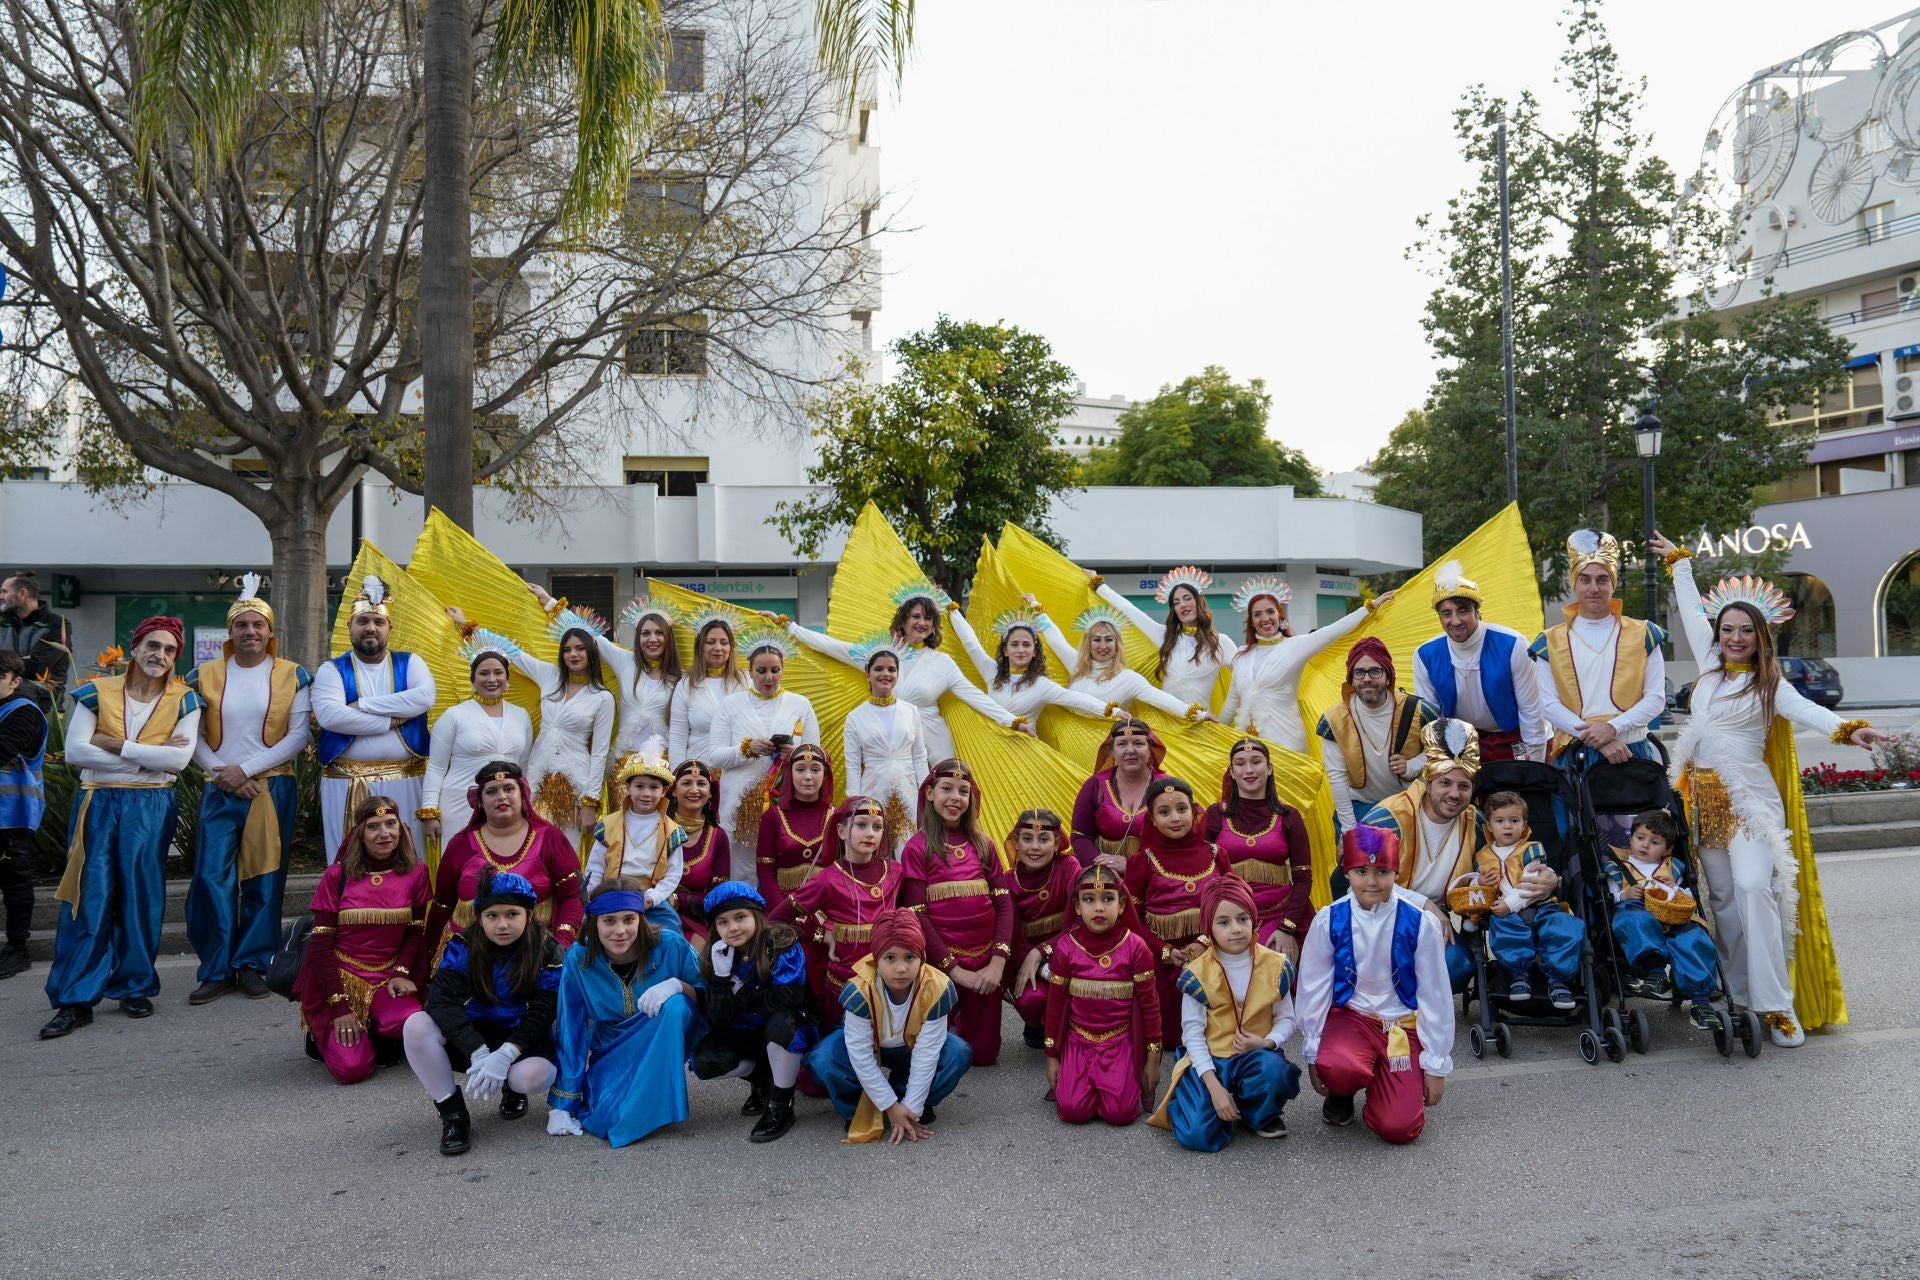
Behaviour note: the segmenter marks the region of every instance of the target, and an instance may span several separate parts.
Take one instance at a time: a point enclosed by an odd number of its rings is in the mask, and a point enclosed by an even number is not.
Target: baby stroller
[[[1565,820],[1571,798],[1566,775],[1552,766],[1525,760],[1486,763],[1474,783],[1476,804],[1495,791],[1514,791],[1526,800],[1531,837],[1545,848],[1548,865],[1562,877],[1558,897],[1585,921],[1587,930],[1574,989],[1576,1008],[1569,1010],[1556,1008],[1543,993],[1517,1003],[1488,983],[1488,973],[1492,963],[1484,923],[1465,922],[1460,935],[1473,960],[1473,972],[1462,998],[1463,1015],[1471,1019],[1468,1031],[1469,1048],[1476,1058],[1483,1057],[1489,1042],[1501,1058],[1512,1055],[1512,1026],[1580,1026],[1579,1049],[1587,1063],[1597,1062],[1604,1048],[1614,1063],[1625,1057],[1624,1039],[1616,1053],[1600,1018],[1606,1001],[1596,978],[1591,870],[1576,853],[1576,842],[1570,839]]]
[[[1603,983],[1610,1001],[1601,1018],[1610,1057],[1617,1042],[1629,1045],[1636,1053],[1648,1053],[1651,1041],[1650,1023],[1644,1010],[1630,1007],[1629,967],[1611,928],[1615,905],[1604,872],[1612,842],[1608,819],[1660,808],[1674,816],[1681,836],[1672,854],[1684,868],[1682,886],[1704,903],[1699,867],[1690,850],[1690,834],[1683,805],[1669,783],[1664,747],[1655,741],[1661,761],[1634,759],[1618,764],[1599,762],[1573,768],[1568,775],[1575,798],[1573,810],[1574,836],[1582,861],[1588,864],[1597,907],[1589,924],[1589,940],[1597,939]],[[1753,1010],[1735,1010],[1727,995],[1724,976],[1716,962],[1711,1013],[1705,1017],[1716,1051],[1729,1058],[1736,1042],[1750,1059],[1758,1056],[1764,1043],[1763,1022]],[[1668,999],[1671,1008],[1679,1009],[1683,997],[1676,991]]]

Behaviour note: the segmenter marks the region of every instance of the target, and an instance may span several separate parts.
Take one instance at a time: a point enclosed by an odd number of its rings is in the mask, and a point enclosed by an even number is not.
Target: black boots
[[[466,1107],[463,1094],[457,1089],[449,1097],[435,1103],[443,1124],[440,1151],[443,1156],[453,1156],[466,1152],[470,1147],[470,1116]]]
[[[780,1139],[793,1125],[795,1120],[794,1105],[795,1088],[791,1087],[782,1088],[774,1085],[766,1096],[764,1113],[749,1134],[749,1140],[754,1143],[765,1143]]]
[[[747,1116],[759,1116],[765,1114],[768,1108],[768,1084],[759,1078],[750,1078],[750,1093],[748,1098],[742,1105],[740,1114]]]
[[[0,950],[0,979],[8,978],[31,969],[32,965],[25,943],[17,943]]]
[[[528,1112],[528,1096],[503,1085],[499,1107],[501,1117],[507,1121],[523,1117]]]

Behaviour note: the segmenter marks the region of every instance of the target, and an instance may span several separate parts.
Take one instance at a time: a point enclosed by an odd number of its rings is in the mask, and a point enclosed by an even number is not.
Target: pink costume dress
[[[1014,910],[1013,948],[1003,988],[1026,1028],[1044,1029],[1048,984],[1043,976],[1036,975],[1035,985],[1017,997],[1012,994],[1014,983],[1030,952],[1051,946],[1073,919],[1074,884],[1082,868],[1072,854],[1061,852],[1040,876],[1030,873],[1018,864],[1001,874],[1001,882],[1008,891]]]
[[[490,864],[498,871],[511,871],[526,878],[533,886],[538,902],[533,917],[551,932],[563,950],[573,944],[583,917],[579,857],[561,830],[535,815],[527,806],[528,832],[513,856],[498,859],[484,847],[479,832],[482,819],[477,810],[473,822],[450,841],[439,864],[425,931],[435,969],[449,937],[473,923],[472,901],[482,869]]]
[[[825,864],[824,846],[833,810],[831,802],[798,803],[770,805],[761,818],[757,837],[756,864],[758,887],[770,910],[774,910],[801,885],[818,874]]]
[[[1010,961],[1013,926],[1012,900],[999,873],[998,857],[991,839],[983,850],[964,840],[950,842],[957,831],[948,831],[939,851],[930,850],[925,835],[916,831],[900,852],[903,881],[900,904],[921,913],[926,928],[928,958],[945,969],[977,972],[988,967],[997,956]],[[949,1028],[971,1047],[975,1067],[995,1064],[1000,1050],[1001,999],[998,991],[976,992],[956,985],[957,1003]]]
[[[1141,1078],[1146,1052],[1160,1046],[1157,1030],[1161,1022],[1156,985],[1153,949],[1122,922],[1098,936],[1077,922],[1053,944],[1049,966],[1045,1052],[1061,1062],[1056,1100],[1061,1120],[1082,1125],[1098,1117],[1113,1125],[1129,1125],[1144,1111]]]
[[[878,854],[862,865],[837,860],[793,892],[779,911],[770,913],[771,919],[795,922],[820,951],[808,953],[809,972],[817,968],[822,976],[818,994],[823,1022],[829,1029],[840,1025],[839,991],[853,975],[854,966],[870,952],[873,920],[883,911],[900,905],[901,865]],[[816,966],[813,959],[819,954],[824,962]]]
[[[417,862],[403,873],[369,862],[366,874],[347,881],[338,861],[324,870],[310,904],[314,925],[297,986],[303,1024],[312,1036],[328,1072],[341,1084],[353,1084],[371,1075],[376,1065],[372,1034],[398,1041],[406,1018],[423,1010],[420,993],[395,997],[385,984],[394,977],[408,978],[424,990],[423,925],[431,894],[425,863]],[[332,1023],[349,1009],[358,1017],[364,1032],[352,1046],[342,1046],[334,1039]]]
[[[1228,857],[1233,873],[1250,883],[1259,912],[1258,941],[1268,946],[1276,933],[1285,932],[1297,942],[1303,940],[1315,912],[1311,901],[1312,849],[1304,820],[1297,810],[1283,804],[1277,815],[1265,800],[1239,800],[1240,819],[1229,819],[1221,802],[1208,808],[1203,823],[1204,834]]]
[[[697,838],[690,838],[682,848],[683,868],[681,879],[673,894],[674,904],[681,921],[683,935],[697,952],[703,947],[709,935],[709,928],[703,906],[705,897],[712,888],[726,880],[730,862],[730,847],[727,834],[716,825],[708,823]]]
[[[1160,1038],[1163,1043],[1176,1043],[1180,1037],[1180,998],[1175,984],[1187,961],[1175,953],[1208,933],[1208,924],[1201,919],[1200,894],[1209,880],[1230,870],[1225,854],[1194,831],[1190,831],[1181,843],[1169,846],[1157,832],[1151,833],[1139,854],[1129,859],[1124,877],[1129,898],[1136,904],[1157,951],[1157,991],[1161,1016]]]
[[[1122,806],[1112,768],[1094,773],[1081,788],[1073,809],[1071,825],[1072,853],[1083,867],[1091,866],[1101,853],[1128,857],[1136,850],[1149,824],[1147,808],[1129,810]],[[1164,776],[1156,768],[1153,777]]]

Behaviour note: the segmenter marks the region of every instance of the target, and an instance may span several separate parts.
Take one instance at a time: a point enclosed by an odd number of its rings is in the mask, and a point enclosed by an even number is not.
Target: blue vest
[[[1482,642],[1479,672],[1483,697],[1500,730],[1512,732],[1519,729],[1519,709],[1512,676],[1511,657],[1518,637],[1482,626],[1485,632]],[[1457,695],[1456,674],[1445,634],[1424,643],[1415,654],[1425,671],[1444,716],[1457,719]]]
[[[424,758],[429,754],[430,738],[426,714],[422,713],[399,727],[398,732],[408,751],[416,757]],[[354,742],[354,736],[322,729],[319,735],[318,751],[321,765],[329,765]],[[351,653],[329,660],[341,677],[345,702],[350,705],[358,700],[357,679]],[[396,691],[406,688],[411,653],[391,650]]]
[[[1394,900],[1396,910],[1391,943],[1391,973],[1396,996],[1410,1010],[1417,1010],[1417,975],[1415,962],[1423,911],[1396,896]],[[1330,908],[1329,934],[1333,957],[1333,1005],[1342,1008],[1351,1002],[1357,986],[1357,964],[1354,952],[1351,918],[1353,905],[1351,897],[1344,897]]]
[[[0,770],[0,829],[38,830],[44,811],[44,790],[42,770],[47,745],[48,729],[43,715],[38,745],[31,755],[23,755]],[[21,708],[31,708],[33,714],[40,715],[37,702],[29,696],[18,695],[0,704],[0,719],[24,713]]]

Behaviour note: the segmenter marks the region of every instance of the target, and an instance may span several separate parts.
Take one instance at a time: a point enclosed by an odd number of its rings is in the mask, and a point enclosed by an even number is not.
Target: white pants
[[[351,780],[323,777],[319,782],[326,861],[330,864],[335,860],[351,823],[347,809]],[[412,777],[375,781],[368,784],[368,793],[392,799],[399,808],[402,819],[412,833],[415,850],[424,858],[426,850],[420,823],[415,814],[421,803],[422,778]],[[444,827],[445,835],[449,838],[458,828]]]
[[[1716,927],[1716,943],[1729,995],[1735,1002],[1762,1012],[1791,1012],[1793,1003],[1779,895],[1774,882],[1774,855],[1770,845],[1737,831],[1727,849],[1701,849],[1700,856]]]

